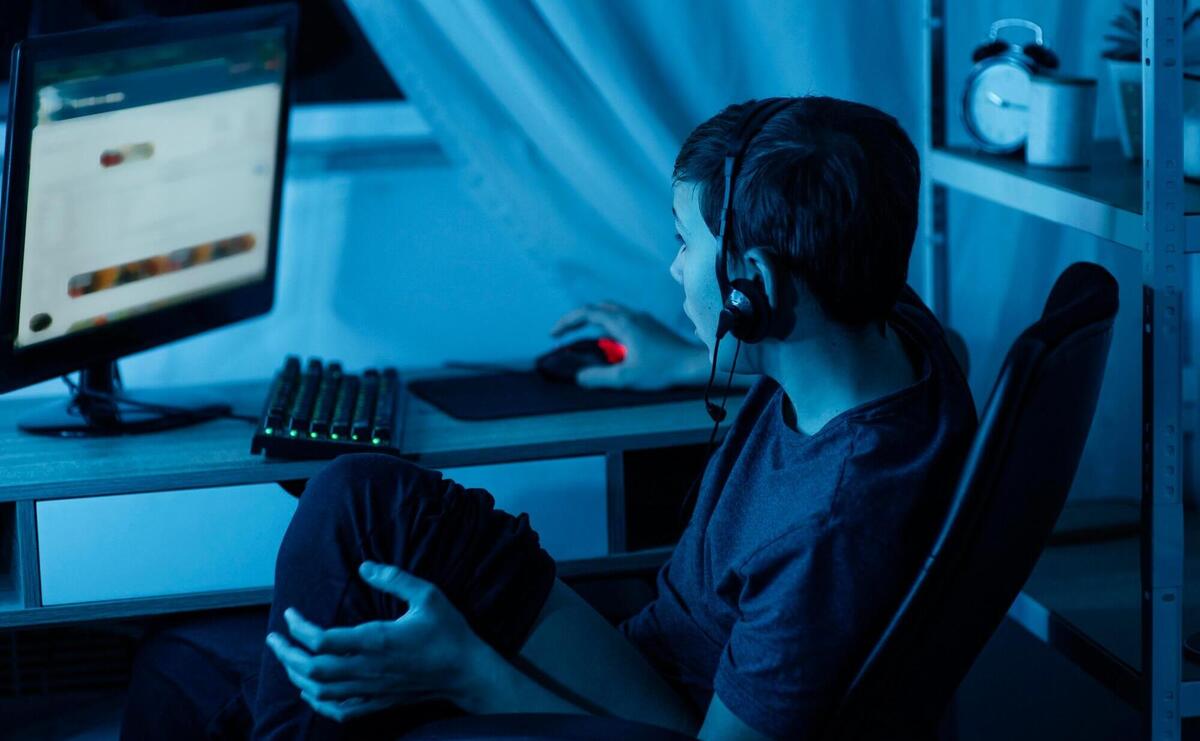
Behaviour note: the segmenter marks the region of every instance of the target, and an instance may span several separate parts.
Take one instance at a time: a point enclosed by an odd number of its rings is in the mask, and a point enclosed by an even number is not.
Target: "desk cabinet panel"
[[[261,587],[272,585],[276,551],[296,506],[296,500],[274,484],[248,485],[37,502],[37,526],[42,602],[45,606]]]
[[[555,560],[590,558],[606,555],[608,551],[608,531],[606,489],[606,464],[604,456],[579,457],[441,469],[443,474],[464,486],[485,488],[492,494],[498,508],[512,514],[527,513],[533,529],[538,532],[541,545]]]
[[[36,523],[42,606],[53,606],[271,587],[276,552],[298,501],[274,484],[243,485],[36,502]],[[497,507],[513,514],[527,512],[544,548],[557,560],[597,557],[607,554],[606,473],[604,456],[583,457],[444,469],[445,475],[468,487],[483,487],[493,494]]]

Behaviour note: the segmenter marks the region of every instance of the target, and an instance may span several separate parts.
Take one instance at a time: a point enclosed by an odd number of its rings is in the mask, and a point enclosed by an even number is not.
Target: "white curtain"
[[[684,330],[679,291],[666,273],[672,254],[669,178],[676,150],[691,128],[729,103],[769,95],[814,93],[854,99],[893,113],[919,143],[922,104],[920,0],[737,0],[346,0],[368,38],[405,91],[429,119],[437,137],[461,169],[478,201],[574,302],[608,297],[643,307]],[[1075,490],[1078,496],[1124,494],[1137,497],[1140,263],[1136,253],[973,198],[953,193],[950,214],[950,323],[965,336],[972,355],[971,383],[978,405],[984,402],[1011,340],[1037,316],[1054,279],[1069,262],[1094,259],[1109,268],[1121,281],[1123,306],[1101,404]],[[1097,135],[1116,136],[1100,55],[1105,28],[1120,0],[982,0],[948,5],[947,90],[951,143],[966,143],[955,109],[974,49],[994,19],[1022,15],[1045,26],[1047,43],[1063,58],[1063,71],[1101,78]],[[923,291],[919,242],[909,281]]]
[[[890,111],[911,125],[916,119],[917,78],[900,73],[920,58],[914,44],[920,21],[913,2],[872,3],[879,22],[863,26],[838,3],[614,0],[609,2],[552,0],[348,0],[347,4],[390,71],[433,126],[435,135],[460,168],[477,200],[575,301],[609,298],[641,306],[682,329],[681,295],[666,271],[675,250],[670,213],[670,173],[678,147],[692,127],[730,103],[754,97],[820,92],[860,99]],[[860,54],[854,46],[829,41],[854,36],[878,55],[888,50],[898,58],[881,84],[861,85],[878,74],[873,58]]]

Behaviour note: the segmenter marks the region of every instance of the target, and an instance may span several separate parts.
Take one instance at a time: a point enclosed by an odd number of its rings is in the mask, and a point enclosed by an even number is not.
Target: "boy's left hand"
[[[292,640],[274,632],[267,636],[267,642],[305,701],[318,713],[339,722],[395,705],[439,699],[456,701],[468,679],[465,675],[472,652],[483,644],[458,610],[435,585],[392,566],[364,562],[359,572],[371,586],[400,598],[409,605],[407,612],[396,620],[366,622],[355,627],[323,629],[311,623],[291,607],[284,613]]]

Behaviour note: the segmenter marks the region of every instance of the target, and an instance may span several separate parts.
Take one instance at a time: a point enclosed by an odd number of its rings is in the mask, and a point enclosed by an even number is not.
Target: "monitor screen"
[[[114,323],[177,304],[265,279],[272,229],[281,106],[284,102],[286,38],[281,28],[262,29],[36,61],[31,76],[33,97],[23,251],[14,348],[22,348]]]

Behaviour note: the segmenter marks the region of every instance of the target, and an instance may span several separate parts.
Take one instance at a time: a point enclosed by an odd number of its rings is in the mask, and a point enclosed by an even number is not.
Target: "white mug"
[[[1045,74],[1034,74],[1031,81],[1029,105],[1029,130],[1026,145],[1026,161],[1032,165],[1060,168],[1076,168],[1090,166],[1092,159],[1093,137],[1096,103],[1096,80],[1091,78],[1076,78]]]

